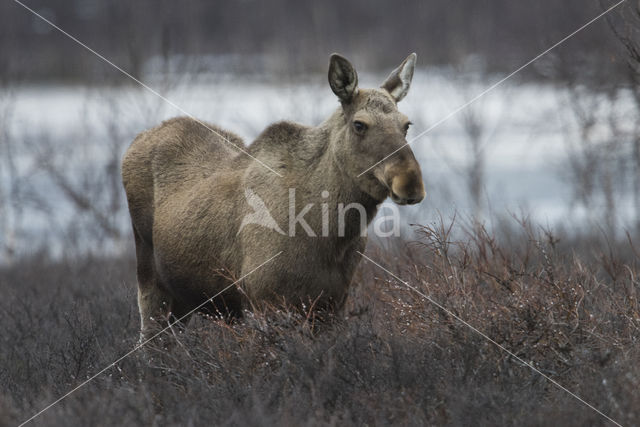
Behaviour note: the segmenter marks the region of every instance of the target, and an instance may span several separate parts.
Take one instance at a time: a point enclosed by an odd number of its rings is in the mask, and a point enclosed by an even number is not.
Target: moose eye
[[[367,128],[367,125],[364,123],[360,121],[354,121],[353,123],[354,131],[355,129],[356,133],[361,134],[365,132]]]

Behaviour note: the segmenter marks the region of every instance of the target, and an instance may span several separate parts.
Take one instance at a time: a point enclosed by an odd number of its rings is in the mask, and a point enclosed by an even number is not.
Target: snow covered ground
[[[128,218],[122,189],[114,195],[106,171],[119,158],[137,133],[173,116],[189,114],[232,130],[250,142],[271,122],[285,119],[313,125],[319,123],[339,105],[322,75],[308,77],[306,82],[277,83],[246,77],[199,75],[175,79],[149,78],[150,85],[181,109],[176,108],[142,87],[27,86],[14,87],[0,97],[0,110],[3,114],[7,145],[11,147],[15,169],[12,173],[6,162],[0,161],[0,248],[11,246],[17,252],[31,251],[44,245],[56,252],[63,252],[72,241],[79,247],[103,250],[130,243]],[[587,212],[574,205],[572,188],[565,175],[569,154],[567,142],[579,140],[579,135],[566,104],[566,93],[550,84],[520,84],[510,81],[496,88],[440,124],[411,145],[422,167],[428,196],[419,206],[400,208],[406,222],[431,222],[436,213],[470,215],[474,212],[466,181],[466,170],[471,159],[469,137],[464,128],[464,118],[471,118],[480,125],[482,153],[484,157],[483,216],[527,212],[537,222],[552,225],[560,223],[578,228],[590,227]],[[476,96],[500,78],[471,76],[453,78],[444,70],[421,70],[416,73],[410,93],[399,107],[414,123],[409,135],[409,140]],[[104,212],[107,222],[122,232],[121,243],[104,243],[112,237],[94,233],[96,211]],[[620,224],[629,223],[634,213],[629,196],[618,200]],[[90,207],[80,208],[60,182],[73,186],[72,191],[89,194]],[[364,87],[378,86],[385,76],[362,74],[359,83]],[[623,96],[615,105],[623,114],[633,106]],[[57,181],[43,164],[43,160],[62,173]],[[604,126],[593,130],[606,135],[609,130]]]

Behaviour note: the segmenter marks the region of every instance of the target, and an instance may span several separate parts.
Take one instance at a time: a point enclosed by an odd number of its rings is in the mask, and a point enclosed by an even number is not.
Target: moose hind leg
[[[138,303],[141,322],[141,340],[151,339],[154,335],[168,326],[173,304],[172,297],[164,291],[156,287],[150,287],[143,285],[139,281],[138,296]]]
[[[141,322],[141,341],[151,338],[156,333],[164,328],[168,325],[169,317],[174,304],[173,297],[165,290],[160,287],[155,270],[153,252],[153,248],[141,238],[134,226],[135,242],[136,246],[138,293],[138,304]]]

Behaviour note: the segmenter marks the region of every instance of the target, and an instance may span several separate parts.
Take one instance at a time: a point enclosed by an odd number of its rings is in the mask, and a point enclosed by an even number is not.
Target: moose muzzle
[[[392,164],[385,167],[385,178],[387,186],[390,191],[390,197],[395,203],[401,205],[416,204],[422,201],[426,195],[425,191],[420,167],[412,153],[406,154]]]

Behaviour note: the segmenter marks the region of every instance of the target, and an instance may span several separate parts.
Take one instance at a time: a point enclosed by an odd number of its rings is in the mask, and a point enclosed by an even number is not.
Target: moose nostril
[[[407,204],[416,204],[420,202],[424,199],[424,193],[421,195],[417,195],[413,197],[407,198],[406,201]]]

